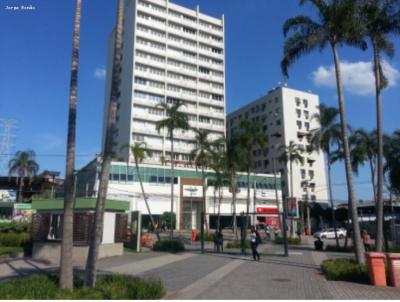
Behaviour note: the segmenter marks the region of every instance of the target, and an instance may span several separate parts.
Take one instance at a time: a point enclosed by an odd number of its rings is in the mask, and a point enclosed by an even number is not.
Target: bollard
[[[385,256],[383,253],[371,252],[367,252],[369,253],[365,253],[368,263],[369,274],[370,280],[372,285],[380,287],[386,287],[387,285],[386,279],[385,264]]]
[[[390,284],[395,287],[400,288],[400,253],[387,253],[386,255],[387,257],[389,269],[390,279]]]

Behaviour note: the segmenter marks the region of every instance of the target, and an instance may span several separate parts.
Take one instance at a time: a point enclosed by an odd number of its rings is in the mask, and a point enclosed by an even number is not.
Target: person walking
[[[370,251],[371,238],[366,229],[364,229],[362,233],[362,238],[365,249],[366,252]]]
[[[251,225],[251,235],[250,233],[251,246],[253,257],[255,261],[259,261],[260,260],[260,256],[257,250],[258,244],[262,241],[258,232],[253,225],[252,227]]]

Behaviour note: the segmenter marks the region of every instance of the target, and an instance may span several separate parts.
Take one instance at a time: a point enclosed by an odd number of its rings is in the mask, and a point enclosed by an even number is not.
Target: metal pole
[[[288,256],[288,247],[287,230],[287,225],[286,221],[287,217],[286,213],[287,209],[287,200],[285,201],[283,201],[283,221],[283,232],[284,250],[284,256]]]
[[[201,236],[200,234],[201,238],[201,253],[204,254],[204,217],[205,213],[203,212],[201,212]]]
[[[254,181],[253,198],[253,221],[252,225],[256,226],[256,181]]]
[[[244,212],[241,212],[241,251],[242,255],[244,255],[246,254],[245,249],[245,233],[247,228],[248,227],[244,225],[246,220],[244,217]]]
[[[309,193],[308,188],[309,190],[309,184],[307,180],[306,185],[306,203],[307,219],[307,235],[311,234],[311,224],[310,217],[309,200]]]

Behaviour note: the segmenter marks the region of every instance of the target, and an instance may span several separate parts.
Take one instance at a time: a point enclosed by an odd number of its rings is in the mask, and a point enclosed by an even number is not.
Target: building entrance
[[[191,230],[195,229],[199,230],[201,226],[200,219],[201,221],[201,216],[202,206],[201,201],[196,200],[184,199],[183,204],[183,211],[182,215],[183,227],[186,230]]]

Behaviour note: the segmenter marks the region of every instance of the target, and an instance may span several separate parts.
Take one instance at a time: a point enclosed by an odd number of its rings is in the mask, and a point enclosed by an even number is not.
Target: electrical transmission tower
[[[8,175],[8,163],[12,154],[15,144],[15,140],[16,136],[14,132],[17,128],[17,120],[12,119],[0,118],[0,175]]]

